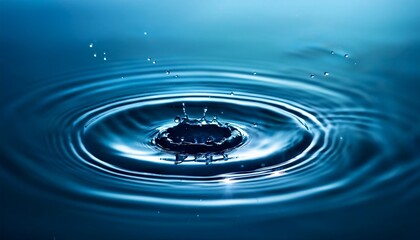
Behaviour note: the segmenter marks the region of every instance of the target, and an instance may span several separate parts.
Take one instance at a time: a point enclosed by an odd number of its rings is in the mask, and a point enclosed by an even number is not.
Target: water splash
[[[183,104],[184,117],[182,120],[178,117],[175,118],[175,122],[179,124],[161,130],[157,136],[152,140],[157,146],[176,155],[175,164],[178,164],[186,161],[189,155],[193,157],[193,161],[197,161],[204,160],[208,164],[213,162],[218,155],[222,156],[222,160],[227,160],[227,152],[240,146],[246,138],[244,132],[226,123],[220,123],[215,115],[212,120],[207,120],[206,117],[207,107],[204,108],[203,115],[201,118],[195,119],[189,119],[186,113],[186,108],[184,102]]]

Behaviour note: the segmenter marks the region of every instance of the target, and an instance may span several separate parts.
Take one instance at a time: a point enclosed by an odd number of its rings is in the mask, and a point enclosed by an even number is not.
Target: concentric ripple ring
[[[349,83],[337,76],[325,81],[292,75],[284,75],[279,71],[262,67],[254,74],[250,63],[231,63],[162,61],[162,66],[152,66],[136,62],[116,63],[106,68],[92,69],[62,76],[45,81],[13,100],[4,113],[3,120],[17,134],[4,136],[11,140],[2,147],[2,151],[17,157],[12,169],[31,169],[32,174],[21,180],[29,184],[48,186],[46,194],[65,193],[55,196],[63,201],[79,201],[74,199],[86,199],[85,204],[96,204],[101,201],[141,204],[159,204],[173,206],[195,206],[220,209],[224,206],[236,207],[255,204],[263,205],[258,214],[272,211],[272,204],[287,206],[288,211],[281,212],[282,207],[275,208],[278,214],[295,214],[313,209],[321,210],[356,203],[348,198],[354,194],[365,194],[359,201],[364,201],[388,194],[387,189],[379,189],[380,179],[386,179],[399,187],[397,179],[409,169],[404,166],[383,168],[384,160],[398,153],[387,138],[381,136],[381,129],[391,117],[373,109],[365,93],[374,90],[368,87],[348,87],[354,82]],[[215,117],[221,122],[230,124],[244,136],[243,141],[224,156],[215,156],[211,164],[207,165],[199,161],[188,161],[175,165],[176,156],[169,151],[164,151],[152,141],[161,130],[175,126],[174,118],[181,115],[183,102],[191,119],[200,119],[205,108],[210,119]],[[361,179],[371,179],[367,184],[359,184]],[[217,216],[217,211],[208,212],[209,216]],[[302,200],[312,198],[311,204]],[[171,75],[164,73],[170,67]],[[368,174],[376,170],[375,177]],[[358,152],[366,153],[361,157]],[[329,195],[332,191],[339,194]]]

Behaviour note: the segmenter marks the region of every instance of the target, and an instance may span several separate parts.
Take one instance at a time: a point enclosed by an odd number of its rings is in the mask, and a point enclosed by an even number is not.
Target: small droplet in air
[[[91,49],[93,47],[93,43],[90,43],[89,46]]]
[[[181,120],[182,119],[178,116],[174,118],[174,122],[177,123],[179,123]]]
[[[166,72],[166,75],[169,75],[170,73],[170,71],[168,69]]]
[[[315,76],[316,75],[312,74],[311,73],[310,78],[314,78]]]
[[[182,108],[184,115],[184,117],[188,119],[188,116],[186,112],[186,108],[185,103],[182,103]]]
[[[257,123],[253,123],[253,127],[257,127],[259,125]]]
[[[336,53],[333,51],[329,52],[333,55]]]
[[[253,72],[253,75],[256,75],[257,73],[258,72]]]
[[[148,56],[147,61],[149,61],[150,63],[151,59],[150,56],[149,58]]]
[[[95,57],[96,59],[97,55],[96,52],[95,54],[94,52],[93,57]]]
[[[175,74],[175,78],[178,78],[180,76],[176,75]]]
[[[106,52],[103,52],[103,55],[106,55]]]
[[[328,72],[324,72],[324,76],[329,76],[331,74]]]
[[[230,92],[230,95],[233,96],[234,94],[234,92]]]
[[[347,58],[350,56],[347,54],[345,54],[344,57]]]
[[[208,109],[206,106],[203,111],[203,120],[206,116],[206,112],[207,114]]]
[[[142,34],[146,35],[149,33],[145,32]]]
[[[102,59],[105,61],[108,59],[105,57]]]
[[[152,63],[152,64],[156,64],[156,63],[155,59]]]

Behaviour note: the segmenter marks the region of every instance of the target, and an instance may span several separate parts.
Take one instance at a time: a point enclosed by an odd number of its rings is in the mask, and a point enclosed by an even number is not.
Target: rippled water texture
[[[1,84],[1,189],[2,235],[6,238],[79,239],[83,238],[188,239],[253,239],[312,238],[393,237],[416,238],[420,210],[419,105],[418,34],[413,33],[410,23],[419,21],[407,9],[390,18],[397,25],[386,31],[375,28],[389,21],[384,17],[373,17],[358,33],[350,34],[356,27],[352,25],[345,40],[340,36],[319,36],[312,31],[305,32],[311,40],[301,38],[296,29],[307,29],[300,21],[288,27],[282,23],[279,30],[260,30],[258,39],[245,33],[249,21],[239,13],[241,9],[249,10],[258,5],[239,3],[239,10],[225,2],[226,13],[210,4],[204,14],[208,19],[182,11],[180,19],[150,19],[150,12],[137,16],[143,23],[131,20],[136,12],[157,11],[157,3],[128,4],[99,3],[98,8],[108,13],[114,8],[118,18],[104,19],[110,29],[89,31],[103,14],[90,12],[91,3],[78,2],[75,6],[24,2],[7,5],[10,13],[0,10],[7,17],[13,12],[29,11],[28,18],[6,24],[7,31],[1,30],[2,69]],[[278,13],[267,6],[254,9],[263,17],[252,24],[266,23]],[[183,37],[161,25],[171,22],[186,23]],[[58,22],[46,24],[46,19],[29,21],[42,13],[48,13],[52,19],[64,15]],[[307,9],[299,5],[283,6],[273,2],[272,7],[298,10],[306,14]],[[31,26],[49,26],[48,30],[40,30],[44,37],[35,36],[33,30],[24,31]],[[320,33],[334,35],[334,27],[345,26],[349,22],[339,22],[327,31],[319,26]],[[284,16],[271,23],[273,27],[282,19],[291,21],[296,16],[283,9]],[[215,13],[222,14],[227,23],[216,28]],[[347,9],[355,7],[338,5],[330,11]],[[167,134],[178,124],[178,136]],[[193,3],[190,11],[205,11]],[[203,19],[201,32],[194,20]],[[363,17],[367,10],[374,6],[361,6]],[[379,10],[388,13],[391,3]],[[93,13],[93,20],[86,20],[87,13]],[[368,29],[376,29],[371,39]],[[400,36],[391,38],[394,30]],[[308,15],[307,21],[319,14]],[[176,10],[181,7],[167,3]],[[33,42],[24,37],[34,36]]]

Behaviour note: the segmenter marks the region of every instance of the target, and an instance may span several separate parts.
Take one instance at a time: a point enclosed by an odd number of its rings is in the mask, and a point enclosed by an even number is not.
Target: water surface
[[[419,19],[414,9],[420,5],[414,1],[358,1],[350,3],[327,1],[313,3],[302,1],[231,2],[167,1],[78,1],[66,2],[46,1],[3,1],[0,10],[1,112],[0,163],[2,239],[19,239],[215,239],[402,238],[415,239],[418,233],[420,166],[419,89]],[[183,117],[183,103],[190,119],[202,119],[204,108],[210,124],[213,118],[237,128],[244,137],[241,144],[225,152],[218,152],[207,162],[208,155],[190,156],[178,165],[176,153],[160,147],[154,142],[159,133],[178,124],[177,116]]]

